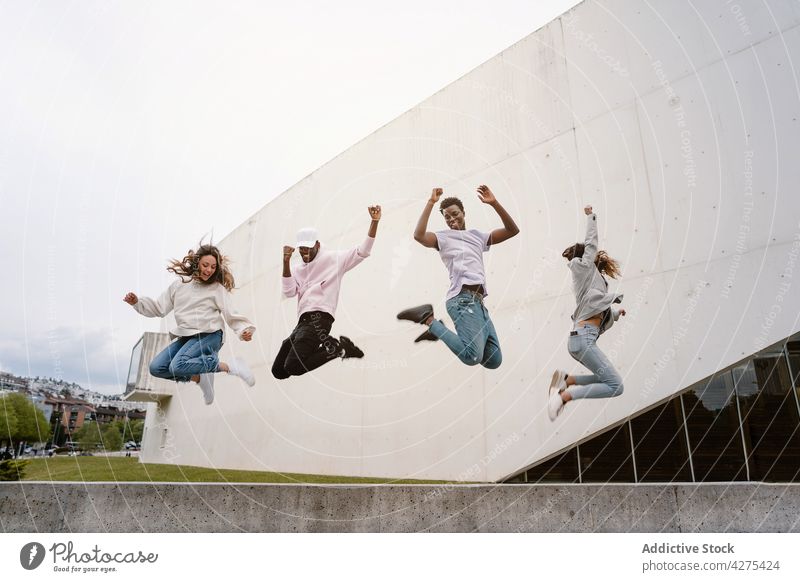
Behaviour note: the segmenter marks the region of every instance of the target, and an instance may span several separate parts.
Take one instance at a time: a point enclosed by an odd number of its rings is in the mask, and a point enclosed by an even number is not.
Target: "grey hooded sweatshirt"
[[[598,236],[596,216],[594,213],[587,216],[587,225],[584,256],[573,258],[569,263],[573,281],[573,288],[577,305],[572,317],[575,323],[588,319],[598,315],[603,315],[599,330],[601,334],[612,326],[619,317],[620,308],[616,305],[622,301],[623,294],[608,293],[608,283],[599,271],[594,263],[598,250]]]

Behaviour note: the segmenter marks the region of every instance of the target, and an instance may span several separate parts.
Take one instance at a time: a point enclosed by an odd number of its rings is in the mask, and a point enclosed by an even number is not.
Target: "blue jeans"
[[[470,366],[479,364],[490,369],[497,369],[502,364],[502,356],[496,331],[483,302],[474,294],[463,290],[460,294],[446,301],[446,309],[454,323],[456,329],[455,333],[451,331],[440,321],[434,320],[430,327],[430,332],[438,338],[464,363]]]
[[[149,368],[151,376],[177,381],[175,382],[189,381],[193,375],[218,372],[218,353],[222,345],[222,330],[210,333],[203,333],[192,336],[178,338],[170,344],[151,361]]]
[[[570,386],[567,391],[573,399],[592,398],[605,398],[618,396],[623,393],[623,385],[622,378],[602,351],[597,347],[596,342],[599,335],[599,330],[596,326],[589,324],[582,324],[576,331],[577,335],[570,335],[568,342],[568,349],[571,356],[591,371],[592,375],[575,376],[576,385]]]

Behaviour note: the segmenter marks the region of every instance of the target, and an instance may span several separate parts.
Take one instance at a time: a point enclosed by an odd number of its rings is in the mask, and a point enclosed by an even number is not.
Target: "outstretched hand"
[[[438,202],[443,193],[443,189],[441,188],[433,188],[432,191],[430,198],[430,202],[434,203]]]
[[[484,185],[480,185],[477,189],[479,199],[486,204],[493,204],[497,202],[496,197],[488,186]]]
[[[372,220],[375,221],[380,221],[382,214],[381,205],[376,205],[374,206],[368,206],[368,210]]]
[[[593,209],[591,205],[588,205],[584,207],[584,212],[587,216],[592,214],[593,213]]]
[[[138,298],[135,293],[130,292],[125,295],[125,297],[123,298],[123,302],[124,301],[130,305],[134,305],[138,303]]]

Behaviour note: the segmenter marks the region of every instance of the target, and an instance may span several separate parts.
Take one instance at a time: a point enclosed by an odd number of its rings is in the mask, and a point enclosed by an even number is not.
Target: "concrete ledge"
[[[360,485],[332,486],[260,484],[79,483],[17,482],[0,484],[0,527],[5,532],[474,532],[800,532],[800,484],[725,483],[721,484],[495,485]]]

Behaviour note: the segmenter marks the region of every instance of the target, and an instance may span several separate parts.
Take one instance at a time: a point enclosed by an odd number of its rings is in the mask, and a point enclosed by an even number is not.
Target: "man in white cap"
[[[338,339],[329,335],[333,323],[343,275],[370,255],[381,216],[381,206],[369,206],[371,221],[367,237],[357,248],[344,251],[329,251],[321,248],[316,228],[304,228],[297,232],[297,245],[302,262],[291,271],[290,260],[295,249],[289,245],[283,247],[283,267],[282,290],[285,297],[298,296],[298,324],[282,345],[272,367],[272,375],[279,380],[300,375],[315,369],[336,358],[361,358],[364,354],[349,338],[342,336]]]

